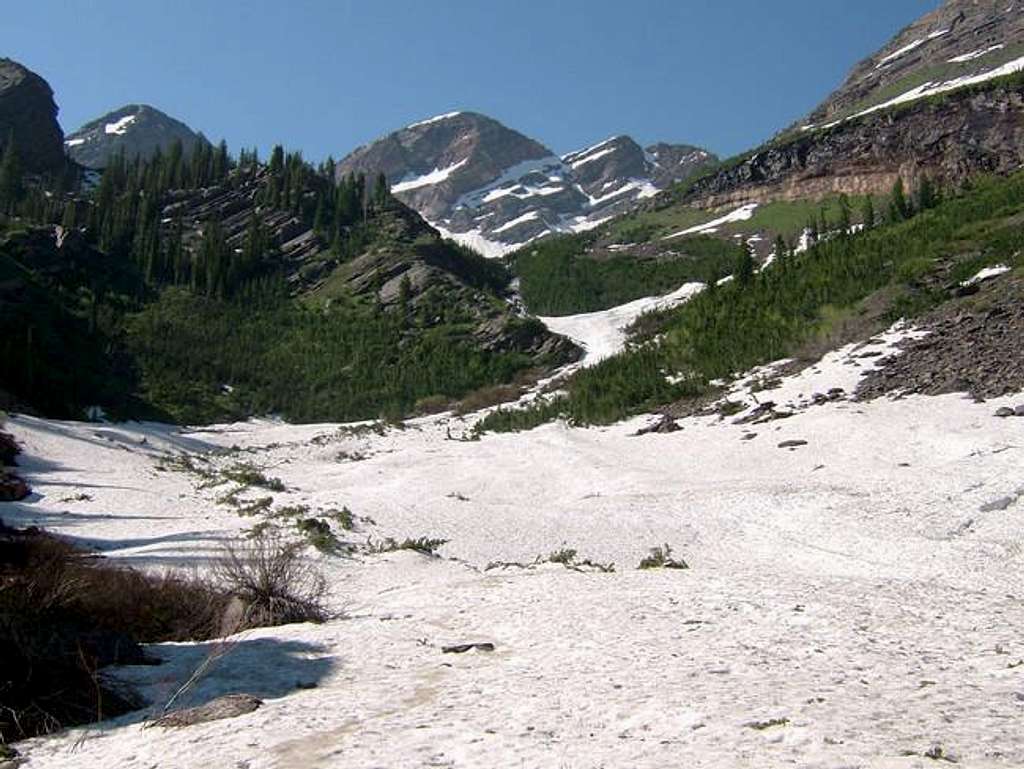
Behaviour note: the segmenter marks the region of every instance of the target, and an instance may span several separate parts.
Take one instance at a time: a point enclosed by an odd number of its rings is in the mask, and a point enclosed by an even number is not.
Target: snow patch
[[[510,221],[493,230],[492,229],[492,234],[498,234],[514,228],[522,224],[539,219],[539,215],[537,211],[529,211],[529,212]]]
[[[708,234],[716,232],[718,227],[729,223],[748,220],[752,218],[758,206],[758,203],[750,203],[743,206],[719,218],[700,225],[697,225],[669,235],[662,238],[662,240],[667,240],[690,234]]]
[[[982,49],[949,59],[947,63],[965,63],[984,56],[995,51],[1005,48],[1005,44],[998,44],[985,49]]]
[[[456,117],[464,113],[460,111],[454,111],[413,123],[408,125],[407,128],[414,128],[440,122]]]
[[[703,290],[704,283],[687,283],[671,293],[657,297],[646,297],[606,310],[567,316],[552,316],[539,318],[551,331],[568,337],[585,350],[584,366],[589,366],[618,353],[624,348],[626,340],[625,329],[645,312],[677,306]]]
[[[468,158],[465,159],[445,168],[436,168],[432,171],[419,177],[408,178],[392,186],[391,193],[399,193],[415,189],[440,183],[448,179],[453,172],[468,163]]]
[[[113,123],[106,124],[104,129],[106,134],[111,135],[123,135],[127,132],[127,127],[135,121],[137,116],[133,114],[122,118]]]
[[[961,282],[961,286],[965,287],[980,283],[984,281],[1011,271],[1009,266],[1000,264],[981,269],[977,274],[970,278]]]

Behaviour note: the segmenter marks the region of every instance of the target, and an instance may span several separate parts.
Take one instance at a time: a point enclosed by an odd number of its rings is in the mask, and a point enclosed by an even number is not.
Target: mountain
[[[947,0],[940,8],[909,25],[881,49],[858,64],[839,88],[811,113],[802,125],[818,125],[835,121],[889,102],[909,100],[955,86],[959,82],[980,79],[999,71],[1019,70],[1024,62],[1024,6],[1002,0]]]
[[[584,231],[716,162],[714,155],[702,149],[681,145],[659,144],[645,150],[628,136],[615,137],[583,150],[560,157],[541,144],[482,114],[458,111],[415,123],[354,151],[337,165],[338,178],[354,173],[385,174],[396,197],[416,209],[440,231],[490,256],[497,256],[550,233]]]
[[[766,144],[726,164],[724,168],[693,185],[686,200],[702,207],[823,197],[841,193],[855,195],[887,193],[898,178],[912,190],[926,177],[945,186],[957,186],[977,173],[1005,173],[1017,168],[1024,159],[1024,137],[1019,128],[1024,115],[1024,82],[1019,75],[1024,68],[1024,5],[988,0],[951,0],[897,34],[888,44],[856,66],[844,84],[805,119]]]
[[[97,169],[104,168],[114,156],[123,151],[127,159],[138,155],[146,158],[150,157],[158,150],[166,152],[176,140],[181,142],[187,155],[198,142],[207,142],[201,133],[195,132],[185,124],[148,105],[130,104],[109,113],[84,125],[66,138],[64,145],[69,156],[83,166]]]
[[[57,121],[58,108],[53,97],[53,91],[45,80],[19,63],[7,58],[0,58],[0,146],[6,143],[9,136],[13,137],[23,169],[30,173],[56,173],[64,169],[63,133]]]

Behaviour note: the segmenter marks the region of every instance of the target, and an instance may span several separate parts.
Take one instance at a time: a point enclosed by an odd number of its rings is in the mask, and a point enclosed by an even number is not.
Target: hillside
[[[936,11],[921,18],[856,67],[843,85],[806,118],[764,145],[727,161],[721,169],[675,191],[675,199],[704,208],[753,202],[806,199],[817,200],[830,195],[888,194],[897,178],[914,191],[924,178],[955,188],[974,175],[987,172],[1005,173],[1018,167],[1024,155],[1019,129],[1023,107],[1020,73],[1024,68],[1024,48],[1019,42],[1023,20],[1019,7],[990,0],[948,0]]]
[[[416,409],[445,407],[475,390],[501,384],[576,357],[576,348],[515,309],[509,287],[511,277],[503,267],[444,240],[414,212],[360,175],[338,181],[278,147],[266,165],[245,154],[236,162],[225,149],[201,145],[188,157],[177,142],[171,152],[151,160],[115,158],[89,197],[44,198],[29,189],[0,234],[0,325],[5,359],[22,363],[4,368],[0,380],[7,407],[33,408],[50,415],[80,416],[87,412],[196,422],[274,413],[301,421],[403,416]]]
[[[1020,69],[1024,50],[1024,15],[1016,4],[990,0],[945,0],[938,9],[922,17],[900,32],[881,49],[855,66],[843,84],[796,127],[827,124],[892,102],[906,101],[988,76],[993,72]]]
[[[446,234],[488,256],[498,256],[549,234],[586,231],[652,197],[657,191],[687,179],[716,162],[716,157],[704,150],[684,145],[657,144],[644,150],[628,136],[615,137],[588,148],[559,157],[543,145],[481,114],[459,111],[418,122],[352,152],[337,165],[338,176],[354,173],[385,174],[394,194]]]

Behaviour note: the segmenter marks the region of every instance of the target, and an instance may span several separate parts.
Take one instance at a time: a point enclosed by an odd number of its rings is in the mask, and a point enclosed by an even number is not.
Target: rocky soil
[[[1020,354],[1024,343],[1024,279],[1009,274],[983,285],[976,295],[963,300],[949,302],[915,322],[915,326],[930,333],[922,338],[901,342],[902,354],[889,358],[881,368],[872,371],[864,378],[856,393],[858,400],[868,400],[892,393],[936,395],[965,391],[976,399],[995,398],[1024,390],[1024,357]]]

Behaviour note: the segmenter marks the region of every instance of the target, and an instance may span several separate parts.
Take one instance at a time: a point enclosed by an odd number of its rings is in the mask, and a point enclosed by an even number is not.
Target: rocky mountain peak
[[[92,168],[104,168],[111,158],[123,151],[128,158],[136,156],[150,157],[158,150],[167,151],[176,140],[180,140],[187,155],[198,142],[206,142],[205,138],[180,121],[151,106],[143,104],[129,104],[89,122],[67,137],[64,143],[69,156],[85,167]]]
[[[58,109],[50,85],[41,77],[17,62],[6,58],[0,58],[0,146],[4,145],[12,135],[23,167],[29,173],[45,173],[58,172],[64,167],[63,134],[57,120]]]
[[[559,157],[546,146],[478,112],[454,112],[419,121],[356,150],[338,164],[337,174],[384,172],[395,195],[422,214],[442,232],[490,256],[498,256],[546,234],[586,230],[716,160],[710,153],[687,146],[655,145],[656,153],[648,152],[628,136],[617,136],[591,147]]]

